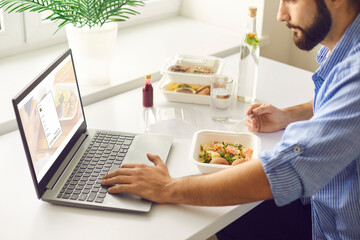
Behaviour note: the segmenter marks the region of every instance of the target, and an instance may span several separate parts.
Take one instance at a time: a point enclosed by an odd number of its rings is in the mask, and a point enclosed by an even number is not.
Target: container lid
[[[216,57],[210,56],[205,56],[183,55],[176,55],[168,60],[161,70],[161,74],[165,75],[166,73],[169,77],[170,81],[174,81],[173,78],[177,82],[184,83],[203,84],[206,82],[199,80],[202,82],[196,82],[196,80],[203,79],[208,79],[212,76],[222,73],[224,65],[224,60]],[[208,84],[210,83],[208,80]]]
[[[171,135],[175,137],[191,137],[197,131],[196,116],[195,110],[191,108],[185,107],[163,107],[157,108],[152,108],[144,109],[143,113],[143,117],[145,132],[150,133],[156,134]]]

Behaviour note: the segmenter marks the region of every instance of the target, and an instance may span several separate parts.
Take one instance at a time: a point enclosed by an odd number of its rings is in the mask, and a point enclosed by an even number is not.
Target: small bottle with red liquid
[[[151,84],[151,75],[146,75],[145,78],[145,85],[142,90],[143,94],[143,106],[146,107],[152,107],[153,105],[153,88]]]

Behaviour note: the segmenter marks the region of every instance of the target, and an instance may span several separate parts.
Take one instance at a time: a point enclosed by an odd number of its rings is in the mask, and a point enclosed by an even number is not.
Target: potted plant
[[[140,13],[130,7],[144,6],[144,2],[136,0],[0,0],[0,7],[6,12],[21,12],[28,11],[41,13],[48,10],[51,13],[44,19],[56,22],[60,21],[57,31],[65,26],[70,48],[72,49],[78,78],[80,82],[92,84],[104,84],[110,82],[110,71],[111,63],[116,44],[117,28],[116,22],[125,21],[132,15],[136,15]]]

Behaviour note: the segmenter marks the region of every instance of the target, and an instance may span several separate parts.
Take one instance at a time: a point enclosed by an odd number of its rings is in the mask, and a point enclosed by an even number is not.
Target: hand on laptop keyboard
[[[134,136],[135,135],[123,134],[114,134],[99,132],[97,132],[88,148],[85,152],[82,158],[61,190],[57,197],[64,199],[101,203],[103,203],[107,193],[107,189],[103,186],[101,184],[102,177],[108,173],[111,172],[120,167]]]
[[[108,188],[108,193],[131,193],[146,199],[160,203],[164,203],[164,198],[162,197],[163,187],[171,183],[173,180],[170,176],[167,167],[158,155],[147,154],[148,159],[153,162],[155,166],[151,166],[144,164],[131,163],[125,164],[125,163],[118,169],[104,176],[101,182],[102,186],[116,185]]]

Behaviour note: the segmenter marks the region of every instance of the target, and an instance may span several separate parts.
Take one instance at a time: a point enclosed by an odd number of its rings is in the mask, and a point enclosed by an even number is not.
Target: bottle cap
[[[146,85],[151,84],[151,75],[149,74],[150,75],[145,75],[145,84],[148,84]]]
[[[256,17],[257,9],[258,8],[254,6],[250,6],[249,9],[249,16],[252,17]]]

